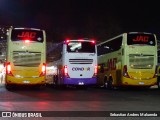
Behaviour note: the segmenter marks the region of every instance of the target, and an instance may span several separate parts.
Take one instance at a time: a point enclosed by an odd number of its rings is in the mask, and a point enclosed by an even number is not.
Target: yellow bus
[[[102,86],[102,85],[106,88],[111,88],[125,86],[141,86],[149,88],[151,86],[155,85],[157,81],[157,71],[156,73],[157,65],[157,40],[155,34],[148,33],[142,32],[131,32],[127,33],[124,33],[115,37],[100,43],[97,45],[98,57],[98,84]]]
[[[31,28],[10,28],[8,32],[7,33],[7,45],[6,66],[6,70],[5,85],[7,89],[8,89],[15,85],[34,85],[39,87],[40,86],[45,85],[46,67],[46,34],[44,30],[37,29]]]

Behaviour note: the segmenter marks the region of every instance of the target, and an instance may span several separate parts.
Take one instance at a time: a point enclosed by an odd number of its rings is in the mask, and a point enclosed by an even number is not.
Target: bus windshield
[[[128,34],[127,39],[127,44],[129,45],[133,45],[137,44],[142,45],[144,44],[145,45],[155,46],[155,39],[154,35],[148,34]]]
[[[32,30],[27,30],[19,29],[16,29],[12,30],[11,36],[11,40],[14,41],[20,41],[27,40],[37,42],[43,42],[44,41],[43,38],[43,32],[42,31]]]
[[[95,44],[91,42],[85,42],[87,41],[82,42],[74,41],[69,41],[71,42],[67,43],[67,52],[74,52],[78,53],[76,52],[81,53],[81,52],[84,53],[95,53]]]

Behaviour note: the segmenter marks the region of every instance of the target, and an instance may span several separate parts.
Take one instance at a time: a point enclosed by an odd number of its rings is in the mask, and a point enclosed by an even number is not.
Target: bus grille
[[[93,59],[69,59],[69,63],[72,64],[92,64],[93,63]]]
[[[41,53],[39,52],[13,52],[13,62],[15,66],[21,66],[34,67],[38,67],[40,65],[41,59]]]

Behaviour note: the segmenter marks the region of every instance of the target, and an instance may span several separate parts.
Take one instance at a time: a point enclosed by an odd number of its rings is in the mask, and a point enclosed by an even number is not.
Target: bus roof
[[[92,41],[94,39],[66,39],[65,42],[66,40],[73,41]]]
[[[26,30],[36,30],[41,31],[41,29],[33,28],[22,28],[18,27],[20,28],[14,28],[12,29],[21,30],[19,29]]]
[[[90,42],[95,43],[95,40],[93,39],[75,39],[69,40],[71,39],[67,39],[63,42],[66,43],[67,43],[71,41],[72,42],[76,42],[77,41],[81,42],[85,41],[86,42]]]
[[[154,33],[142,32],[129,32],[126,34],[152,34]]]

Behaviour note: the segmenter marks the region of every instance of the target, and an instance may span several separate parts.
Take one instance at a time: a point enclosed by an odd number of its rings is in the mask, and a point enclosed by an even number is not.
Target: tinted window
[[[97,49],[98,55],[101,55],[116,51],[120,49],[122,44],[122,37],[117,37],[119,38],[116,38],[108,42],[106,42],[102,44],[97,46]]]
[[[127,39],[127,44],[130,45],[139,44],[143,44],[148,45],[155,46],[155,39],[154,35],[148,34],[128,34]]]
[[[11,36],[11,40],[14,41],[28,40],[33,41],[39,42],[43,42],[43,32],[42,31],[30,30],[25,30],[19,29],[21,30],[12,30]]]
[[[68,43],[67,44],[67,51],[70,52],[77,52],[80,53],[78,52],[82,53],[80,52],[89,53],[95,53],[95,44],[91,42],[80,42],[72,41]]]

